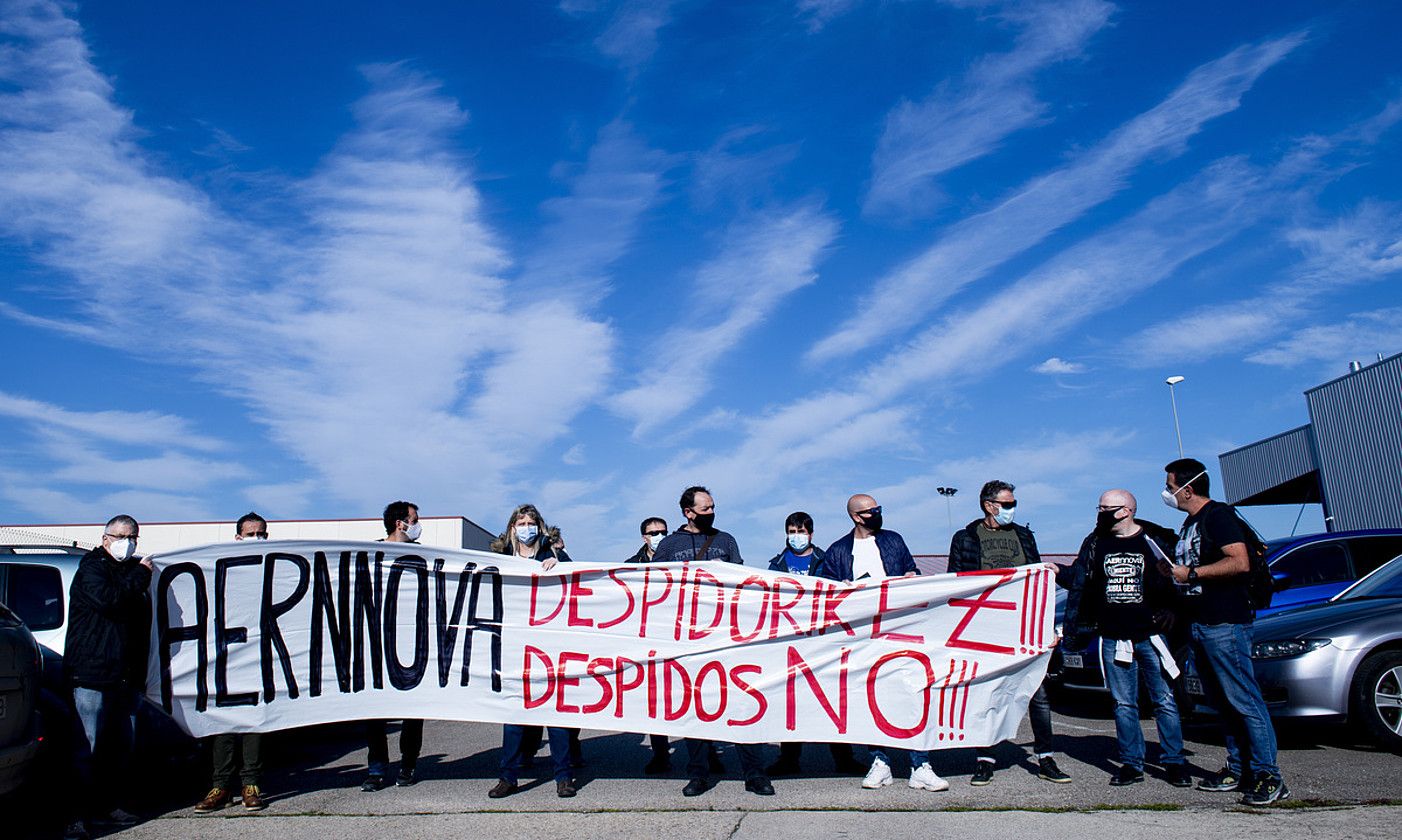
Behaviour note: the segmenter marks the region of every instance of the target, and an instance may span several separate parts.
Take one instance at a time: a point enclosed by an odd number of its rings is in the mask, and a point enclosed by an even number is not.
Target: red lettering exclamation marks
[[[1044,649],[1045,637],[1045,622],[1047,602],[1049,600],[1047,596],[1050,585],[1050,573],[1045,569],[1040,569],[1038,575],[1040,585],[1038,598],[1037,647],[1039,651]]]
[[[963,698],[960,706],[959,721],[957,729],[957,734],[958,740],[964,740],[965,736],[964,731],[969,695],[978,672],[978,663],[974,662],[968,681],[964,684]]]
[[[942,730],[945,726],[945,717],[946,699],[950,692],[950,687],[954,674],[955,662],[951,658],[949,666],[949,671],[939,689],[939,706],[937,716],[937,728]],[[941,730],[938,734],[939,739],[943,740],[944,734]],[[950,704],[950,717],[953,718],[953,706]]]

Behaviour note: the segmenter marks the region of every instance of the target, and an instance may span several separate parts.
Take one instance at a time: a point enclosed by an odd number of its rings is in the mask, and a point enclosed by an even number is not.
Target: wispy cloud
[[[594,40],[594,45],[602,54],[611,58],[628,72],[636,72],[651,59],[658,47],[658,32],[672,20],[672,10],[679,0],[564,0],[558,5],[562,12],[577,17],[608,15],[608,21],[603,30]]]
[[[612,408],[635,423],[635,436],[647,433],[685,413],[706,395],[714,366],[764,323],[789,294],[815,281],[817,262],[837,235],[838,224],[813,201],[794,207],[741,216],[729,229],[719,255],[696,271],[691,298],[681,311],[695,313],[700,317],[685,317],[662,334],[644,356],[647,360],[637,384],[612,399]]]
[[[819,363],[855,352],[916,323],[962,289],[1124,188],[1128,174],[1149,158],[1182,152],[1185,144],[1207,121],[1237,109],[1242,96],[1266,70],[1270,69],[1304,41],[1304,32],[1236,49],[1225,56],[1196,68],[1174,92],[1153,108],[1133,118],[1066,166],[1034,178],[992,209],[957,223],[922,253],[881,278],[860,311],[812,348],[808,360]]]
[[[858,0],[796,0],[796,11],[799,18],[804,21],[809,32],[814,33],[820,31],[832,20],[845,13],[857,4]]]
[[[95,440],[118,445],[137,446],[172,446],[204,451],[216,451],[224,447],[223,441],[193,432],[187,419],[152,411],[135,412],[110,410],[96,411],[73,411],[51,404],[0,391],[0,416],[21,420],[38,428],[76,433]]]
[[[1247,356],[1246,360],[1254,363],[1284,367],[1295,367],[1305,363],[1325,363],[1333,365],[1336,373],[1341,376],[1347,361],[1371,362],[1377,353],[1388,357],[1402,350],[1402,308],[1393,307],[1372,311],[1357,312],[1336,323],[1303,327],[1285,339]]]
[[[800,150],[797,143],[766,145],[760,143],[766,132],[762,126],[750,125],[729,130],[710,148],[696,156],[691,179],[692,198],[694,205],[701,209],[709,209],[723,200],[728,200],[745,209],[773,202],[775,194],[774,182],[776,173],[794,160]]]
[[[888,115],[872,161],[872,179],[863,207],[866,214],[910,216],[928,211],[940,197],[936,180],[940,175],[996,150],[1007,136],[1045,120],[1049,107],[1034,89],[1035,74],[1051,65],[1081,56],[1092,36],[1107,24],[1115,6],[1101,0],[1068,0],[1038,4],[994,4],[999,19],[1021,30],[1011,51],[983,57],[962,78],[944,82],[921,102],[902,101]]]
[[[1072,375],[1085,373],[1088,369],[1084,364],[1066,361],[1058,357],[1053,356],[1030,368],[1033,372],[1046,375]]]
[[[511,261],[485,222],[480,194],[455,142],[469,115],[431,77],[396,63],[364,67],[368,92],[352,106],[355,124],[307,179],[279,185],[293,212],[278,224],[260,227],[235,221],[199,190],[159,172],[136,144],[131,114],[115,105],[111,85],[95,70],[77,25],[52,4],[31,4],[7,19],[10,43],[0,58],[0,148],[0,231],[33,243],[37,259],[54,273],[55,290],[76,300],[83,319],[134,352],[161,354],[188,364],[203,382],[244,402],[252,418],[318,482],[317,498],[375,510],[389,497],[416,497],[426,508],[499,507],[519,476],[512,472],[566,430],[573,417],[601,394],[611,363],[610,329],[569,302],[522,295],[503,279]],[[263,497],[291,503],[306,498],[304,477],[262,487]],[[520,397],[522,382],[551,384],[549,410]]]
[[[1306,326],[1314,317],[1318,305],[1332,296],[1369,283],[1375,283],[1402,273],[1402,221],[1397,207],[1368,202],[1353,212],[1320,226],[1292,228],[1284,233],[1285,242],[1296,248],[1303,256],[1282,280],[1266,283],[1252,295],[1214,302],[1152,326],[1126,339],[1121,353],[1128,363],[1144,366],[1170,361],[1200,361],[1228,354],[1238,354],[1259,362],[1281,364],[1288,358],[1309,359],[1302,345],[1293,339],[1247,356],[1286,329],[1305,330],[1296,337],[1310,333]],[[1192,336],[1190,343],[1178,340],[1183,336]],[[1330,144],[1316,141],[1316,149]]]
[[[615,120],[602,128],[581,171],[570,178],[570,194],[545,201],[542,211],[548,221],[541,235],[539,246],[524,262],[522,293],[565,297],[584,305],[598,300],[609,288],[607,269],[624,254],[634,240],[644,214],[658,203],[665,185],[665,172],[674,160],[670,155],[648,147],[625,121]]]

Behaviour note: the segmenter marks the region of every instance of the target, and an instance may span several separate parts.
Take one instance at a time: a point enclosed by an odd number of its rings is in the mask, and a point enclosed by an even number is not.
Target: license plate
[[[1185,677],[1184,686],[1188,693],[1201,696],[1205,694],[1200,677]]]
[[[1080,669],[1084,667],[1084,660],[1082,654],[1063,654],[1063,662],[1065,667]]]

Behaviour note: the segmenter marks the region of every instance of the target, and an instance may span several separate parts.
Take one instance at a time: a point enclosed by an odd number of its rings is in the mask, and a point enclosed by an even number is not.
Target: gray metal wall
[[[1334,517],[1330,530],[1390,527],[1402,527],[1402,353],[1306,392],[1326,510]]]
[[[1219,462],[1223,483],[1223,497],[1230,505],[1238,503],[1313,472],[1317,469],[1310,425],[1306,425],[1220,455]]]

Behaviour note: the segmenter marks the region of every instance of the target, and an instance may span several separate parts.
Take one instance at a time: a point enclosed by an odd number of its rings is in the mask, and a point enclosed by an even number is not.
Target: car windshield
[[[1373,573],[1336,596],[1334,600],[1351,600],[1371,598],[1402,598],[1402,556],[1398,556],[1379,568]]]

